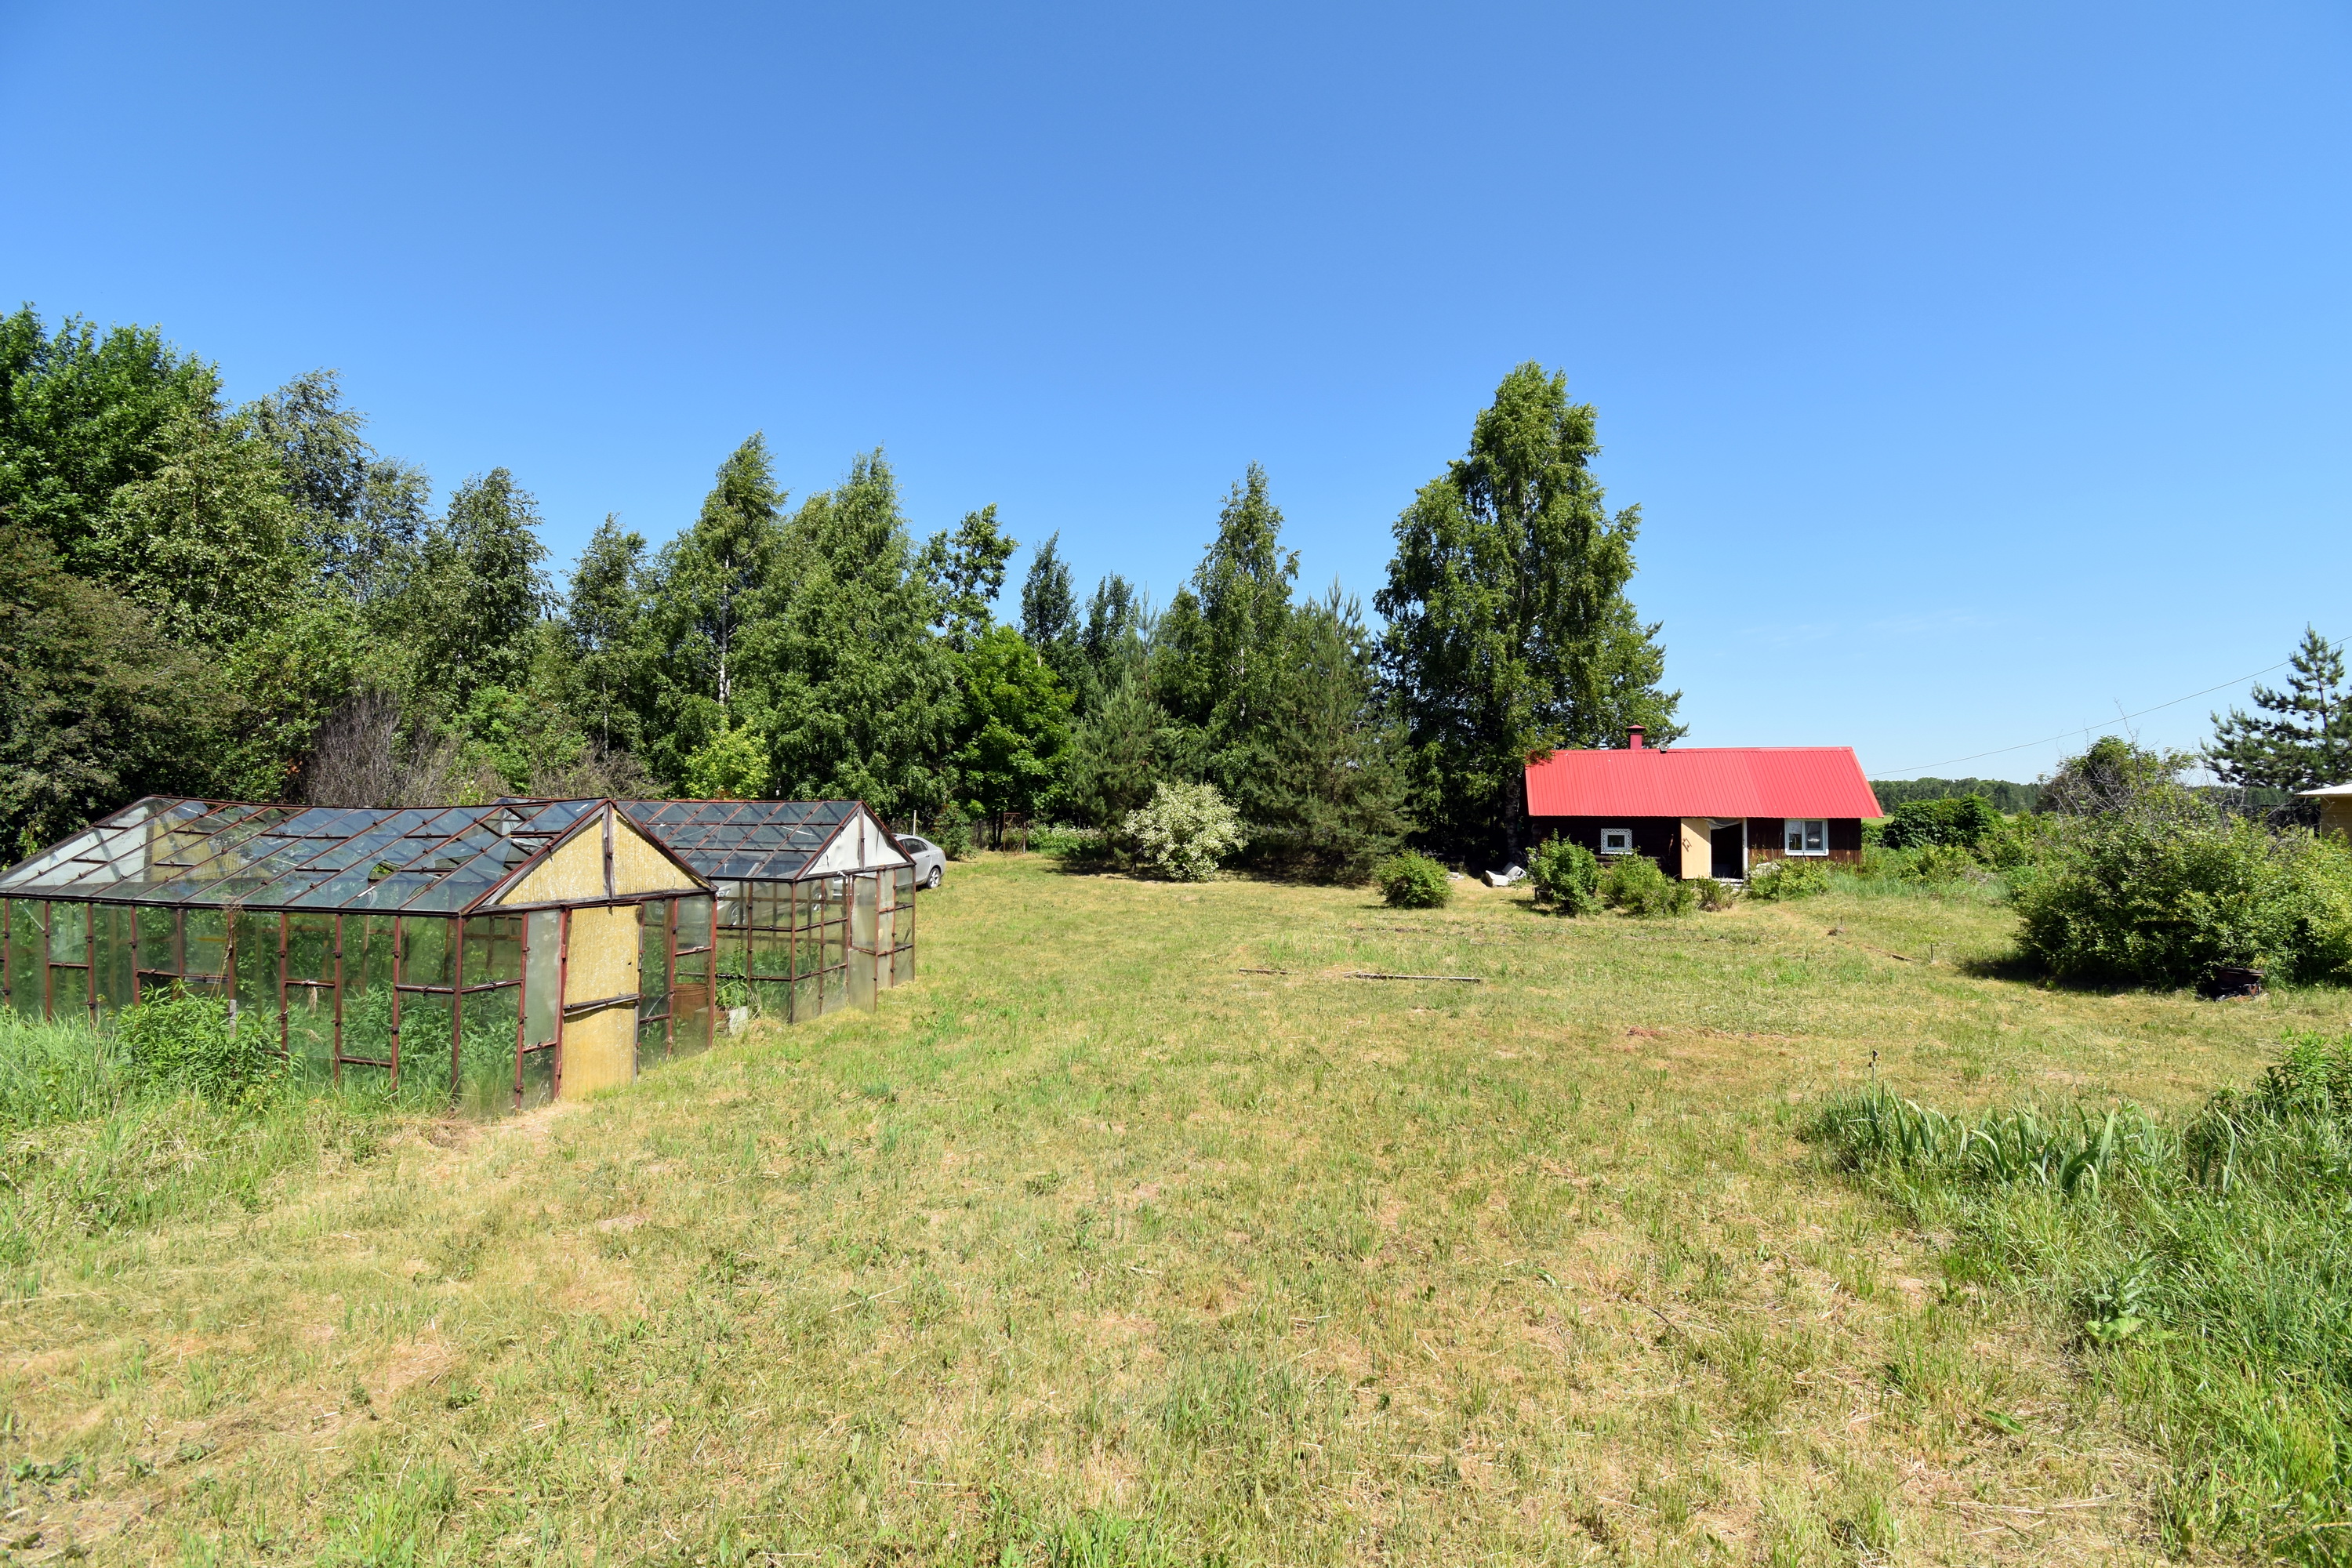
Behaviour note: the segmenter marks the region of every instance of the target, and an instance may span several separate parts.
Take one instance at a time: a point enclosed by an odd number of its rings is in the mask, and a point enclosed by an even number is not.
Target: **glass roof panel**
[[[603,806],[598,799],[414,808],[305,807],[153,797],[142,800],[0,875],[0,891],[199,906],[239,903],[257,908],[456,910],[472,902],[547,852],[555,837]]]

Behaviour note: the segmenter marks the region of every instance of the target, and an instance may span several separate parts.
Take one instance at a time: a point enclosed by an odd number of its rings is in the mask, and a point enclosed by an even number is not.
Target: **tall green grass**
[[[240,1074],[180,1047],[207,1021],[172,1014],[206,1004],[179,1000],[145,1005],[126,1016],[145,1027],[100,1032],[85,1024],[40,1022],[0,1012],[0,1291],[20,1297],[38,1292],[47,1268],[78,1240],[219,1205],[256,1211],[272,1180],[291,1167],[313,1167],[331,1151],[359,1161],[372,1156],[396,1110],[381,1097],[324,1094],[282,1070]],[[145,1026],[175,1019],[177,1031]]]
[[[2074,1332],[2086,1372],[2173,1464],[2158,1517],[2169,1548],[2212,1542],[2313,1563],[2352,1563],[2352,1037],[2296,1037],[2252,1089],[2222,1092],[2179,1123],[2133,1109],[2023,1108],[1971,1117],[1947,1115],[1877,1088],[1829,1102],[1810,1131],[1908,1212],[1922,1228],[1958,1238],[1945,1267],[1953,1279],[2015,1289]]]

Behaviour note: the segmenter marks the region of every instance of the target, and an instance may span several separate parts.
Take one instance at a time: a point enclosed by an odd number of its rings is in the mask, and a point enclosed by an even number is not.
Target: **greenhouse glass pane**
[[[44,906],[39,900],[17,899],[5,901],[5,963],[7,983],[6,1005],[19,1015],[38,1018],[45,1010],[43,973],[45,940],[40,922]]]
[[[389,933],[366,931],[367,917],[350,917],[346,923],[342,1004],[341,1053],[347,1067],[356,1058],[390,1063],[394,1058],[394,1001],[388,952]],[[387,917],[374,917],[388,926]]]
[[[172,976],[182,973],[179,935],[180,911],[173,909],[142,906],[133,910],[133,921],[136,931],[136,965],[142,976]]]
[[[274,1047],[281,1042],[279,984],[279,915],[240,912],[229,918],[234,953],[234,1002],[239,1031],[250,1026],[261,1029]]]
[[[295,913],[286,916],[286,978],[289,981],[314,981],[332,984],[336,978],[337,917],[331,914]]]
[[[505,986],[488,992],[468,992],[462,999],[463,1037],[459,1082],[455,1099],[457,1107],[470,1114],[488,1116],[502,1113],[514,1104],[519,987]]]
[[[304,1082],[322,1083],[334,1078],[334,989],[330,985],[296,984],[287,987],[286,1017],[286,1049]]]
[[[696,895],[677,900],[677,945],[680,950],[708,946],[711,941],[712,900],[707,895]]]
[[[48,955],[50,962],[79,964],[87,963],[89,930],[88,904],[58,900],[49,904]]]
[[[403,985],[448,986],[451,983],[451,944],[449,939],[452,921],[438,918],[406,916],[401,918],[402,953],[400,977]]]
[[[181,945],[184,978],[192,987],[201,983],[206,984],[210,994],[218,994],[221,982],[227,976],[229,961],[228,918],[225,911],[212,909],[191,909],[181,911]]]
[[[709,964],[711,956],[707,952],[688,954],[682,952],[677,956],[676,980],[671,997],[673,1054],[682,1056],[706,1048],[710,1039],[712,1003]]]
[[[402,991],[399,999],[399,1090],[404,1100],[416,1105],[436,1105],[446,1099],[450,1082],[452,999],[450,994]]]
[[[123,905],[95,905],[90,907],[96,928],[96,991],[100,1017],[109,1017],[136,1003],[137,993],[132,963],[133,910]]]
[[[526,984],[527,1044],[533,1046],[551,1045],[556,1038],[560,1013],[561,910],[534,911],[528,916],[528,950]]]
[[[520,979],[520,917],[515,915],[475,916],[464,921],[464,983],[467,986]]]

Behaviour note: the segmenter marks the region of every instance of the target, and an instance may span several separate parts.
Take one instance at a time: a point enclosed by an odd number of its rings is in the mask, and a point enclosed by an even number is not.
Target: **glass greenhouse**
[[[915,973],[915,886],[912,862],[883,824],[860,802],[640,800],[619,802],[619,810],[710,884],[717,895],[719,1003],[733,1023],[756,1016],[790,1021],[810,1018],[845,1005],[873,1008],[878,991],[909,980]]]
[[[272,1030],[281,1051],[307,1075],[425,1101],[446,1099],[483,1112],[587,1093],[633,1078],[637,1067],[708,1046],[711,1033],[712,900],[709,885],[605,799],[405,809],[308,807],[148,797],[0,875],[0,991],[17,1012],[45,1018],[84,1017],[98,1025],[152,991],[174,986],[226,999],[236,1026]]]

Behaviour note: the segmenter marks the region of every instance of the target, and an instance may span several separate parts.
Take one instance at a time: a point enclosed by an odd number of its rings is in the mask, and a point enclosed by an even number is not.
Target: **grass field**
[[[1519,893],[1473,888],[1443,912],[1401,914],[1360,890],[1070,876],[1026,857],[963,866],[921,905],[922,976],[880,1007],[730,1044],[596,1101],[479,1126],[313,1110],[274,1160],[206,1195],[202,1136],[173,1145],[187,1201],[96,1217],[53,1210],[8,1264],[0,1443],[10,1468],[0,1545],[23,1561],[974,1563],[2103,1562],[2153,1560],[2148,1503],[2163,1475],[2053,1328],[2011,1297],[1943,1278],[1929,1243],[1795,1135],[1811,1104],[1871,1075],[1948,1107],[2061,1094],[2179,1109],[2255,1075],[2287,1029],[2344,1026],[2343,994],[2287,992],[2247,1003],[2046,990],[2000,975],[2011,917],[1977,899],[1850,895],[1663,922],[1548,918]],[[125,1132],[68,1127],[30,1133],[52,1164]],[[1481,984],[1349,980],[1356,970],[1478,975]]]

